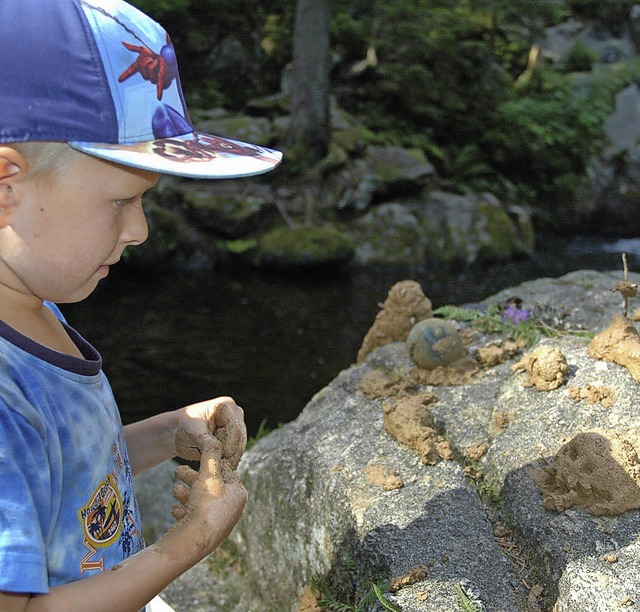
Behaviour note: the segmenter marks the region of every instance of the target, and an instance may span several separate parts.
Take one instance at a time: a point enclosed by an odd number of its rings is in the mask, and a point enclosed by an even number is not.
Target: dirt
[[[478,461],[485,455],[487,451],[489,446],[487,442],[481,442],[474,445],[468,448],[465,454],[466,458],[472,461]]]
[[[640,508],[640,461],[638,457],[637,449],[629,439],[616,431],[606,430],[596,430],[578,434],[560,449],[556,455],[545,468],[535,471],[532,475],[541,492],[543,506],[547,509],[561,512],[572,507],[581,508],[594,515],[615,515],[634,509]]]
[[[454,456],[451,446],[436,430],[433,418],[427,407],[433,400],[433,394],[423,394],[394,400],[390,399],[384,401],[382,407],[384,415],[384,426],[387,432],[399,441],[417,452],[425,464],[434,465],[441,459],[452,460]]]
[[[362,363],[368,354],[377,348],[391,342],[405,341],[412,327],[418,322],[432,316],[432,305],[430,300],[425,296],[418,282],[408,280],[404,280],[393,285],[389,291],[386,299],[365,337],[357,355],[356,363]]]
[[[640,336],[632,321],[621,314],[614,317],[610,326],[593,338],[588,347],[588,355],[593,358],[613,362],[627,368],[636,381],[640,381]]]
[[[313,593],[310,587],[308,585],[300,597],[296,611],[297,612],[321,612],[323,608],[320,608],[316,605],[318,601],[317,597]]]
[[[576,401],[584,401],[589,404],[599,403],[606,407],[610,407],[614,401],[613,393],[607,386],[597,386],[588,384],[583,387],[569,387],[569,396]]]
[[[389,491],[401,488],[405,485],[403,481],[394,470],[389,470],[385,464],[371,464],[365,467],[364,472],[368,483],[376,486],[380,486]]]
[[[560,511],[573,507],[582,508],[595,515],[613,515],[640,507],[640,462],[637,451],[640,446],[615,431],[601,430],[578,434],[566,444],[548,464],[533,475],[539,487],[545,508]],[[430,370],[418,367],[405,376],[376,370],[366,373],[357,388],[370,399],[383,398],[384,429],[402,444],[417,452],[425,464],[434,464],[441,460],[452,460],[454,456],[451,446],[436,430],[429,406],[439,400],[433,392],[423,390],[425,386],[465,384],[488,368],[494,367],[514,357],[523,347],[521,343],[506,339],[476,349],[473,356],[467,355],[453,363]],[[358,362],[362,361],[369,352],[389,342],[404,341],[417,321],[431,317],[431,304],[414,281],[404,281],[393,286],[358,354]],[[634,378],[640,381],[640,337],[632,321],[622,314],[613,318],[610,326],[592,340],[587,350],[592,358],[611,361],[628,368]],[[524,385],[534,387],[539,391],[551,391],[563,385],[568,380],[569,367],[563,353],[553,346],[541,345],[512,366],[512,371],[527,373]],[[569,387],[569,395],[574,400],[611,406],[614,399],[608,387],[588,384],[582,387]],[[389,490],[403,485],[402,480],[384,465],[369,465],[364,472],[369,483]],[[507,427],[513,417],[505,413],[495,413],[488,433],[495,435]],[[475,462],[485,454],[488,443],[480,442],[467,451],[466,459]],[[632,318],[640,318],[640,310]]]
[[[490,344],[477,349],[476,358],[481,367],[494,367],[514,357],[523,346],[523,342],[508,339],[502,342]]]
[[[558,388],[567,380],[569,369],[566,359],[560,350],[554,347],[542,345],[530,353],[525,354],[521,360],[512,366],[512,371],[516,372],[523,370],[529,374],[528,380],[523,383],[527,387],[535,386],[538,391],[550,391]]]

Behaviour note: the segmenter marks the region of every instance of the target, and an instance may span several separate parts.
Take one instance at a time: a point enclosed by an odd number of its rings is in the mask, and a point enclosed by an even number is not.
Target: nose
[[[138,202],[134,205],[126,207],[126,212],[122,219],[122,223],[121,240],[128,245],[137,245],[141,244],[147,239],[149,232],[147,221],[142,204]]]

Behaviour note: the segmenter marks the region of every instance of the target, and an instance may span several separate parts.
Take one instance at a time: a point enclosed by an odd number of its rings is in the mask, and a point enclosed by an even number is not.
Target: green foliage
[[[551,208],[562,200],[571,198],[579,179],[583,175],[588,162],[597,149],[602,138],[604,121],[612,106],[612,97],[595,95],[593,91],[577,91],[566,82],[550,73],[545,81],[545,88],[539,92],[520,94],[498,106],[495,123],[487,132],[485,141],[495,167],[514,182],[528,186],[539,201],[545,200]]]
[[[474,602],[470,600],[463,590],[460,584],[456,584],[456,590],[461,608],[462,612],[480,612],[480,610]]]
[[[464,192],[489,189],[504,198],[543,204],[562,223],[557,204],[571,199],[603,135],[603,121],[612,108],[613,95],[636,75],[639,67],[598,66],[592,53],[579,42],[568,52],[562,72],[549,68],[533,71],[527,85],[516,90],[513,85],[525,69],[532,42],[546,28],[572,16],[597,21],[615,29],[626,20],[634,0],[432,0],[333,0],[331,26],[332,88],[340,106],[357,117],[371,131],[367,143],[419,147],[426,154],[453,189]],[[296,0],[131,0],[165,26],[173,37],[189,105],[204,107],[242,107],[250,98],[279,92],[281,75],[290,67]],[[237,39],[245,54],[247,75],[218,74],[210,67],[225,39]],[[356,75],[350,68],[365,57],[369,48],[375,48],[378,64]],[[593,86],[577,87],[566,72],[592,70]],[[295,169],[295,152],[287,156],[286,169]]]
[[[338,265],[348,261],[352,258],[355,252],[355,246],[352,240],[346,235],[331,227],[304,227],[282,227],[271,230],[260,239],[256,256],[256,263],[262,266],[283,270],[296,270]]]
[[[525,321],[514,322],[508,318],[503,319],[502,314],[504,310],[497,305],[491,305],[484,310],[462,308],[457,306],[445,305],[434,310],[432,315],[446,319],[469,323],[471,327],[485,334],[501,334],[509,337],[516,341],[522,341],[525,347],[529,348],[535,345],[542,336],[553,338],[568,334],[578,337],[590,338],[594,334],[579,331],[569,332],[554,328],[540,319],[535,317],[535,310],[531,318]]]
[[[385,610],[392,612],[400,612],[400,609],[383,594],[389,587],[388,583],[380,581],[370,583],[370,587],[363,597],[357,599],[352,603],[343,599],[353,599],[349,597],[341,597],[338,592],[346,593],[351,592],[356,581],[357,565],[349,552],[342,550],[339,556],[337,573],[350,583],[346,585],[342,584],[337,588],[333,586],[328,576],[321,576],[317,575],[312,577],[310,586],[313,593],[318,599],[316,606],[336,612],[363,612],[371,607],[374,602],[379,602]]]
[[[564,69],[569,72],[574,71],[590,71],[597,57],[596,53],[589,48],[582,41],[577,41],[567,52],[564,61]]]
[[[246,447],[247,450],[256,444],[259,440],[267,435],[271,431],[267,426],[268,421],[265,417],[261,422],[255,435],[248,437]]]

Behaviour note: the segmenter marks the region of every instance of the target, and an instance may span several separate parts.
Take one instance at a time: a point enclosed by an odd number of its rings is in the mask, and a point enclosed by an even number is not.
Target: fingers
[[[246,447],[247,435],[243,410],[229,397],[219,398],[213,414],[215,429],[215,434],[223,443],[223,455],[227,460],[232,469],[236,468]]]
[[[178,480],[173,487],[172,494],[178,503],[173,506],[171,513],[176,520],[182,520],[189,512],[189,506],[199,502],[193,500],[202,499],[203,493],[206,497],[215,498],[220,497],[225,485],[221,442],[211,435],[202,437],[202,453],[200,459],[200,469],[196,471],[187,465],[180,465],[175,469],[174,474]],[[192,501],[192,491],[195,497]]]
[[[186,516],[187,512],[186,508],[182,505],[181,504],[177,504],[172,507],[171,513],[174,518],[178,521],[182,519]]]
[[[174,472],[176,478],[177,478],[188,485],[191,486],[197,477],[197,471],[193,470],[193,469],[186,465],[179,465]]]

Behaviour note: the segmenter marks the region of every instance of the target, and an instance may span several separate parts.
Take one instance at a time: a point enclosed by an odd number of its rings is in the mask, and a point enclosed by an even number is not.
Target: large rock
[[[592,160],[580,187],[577,192],[575,202],[577,220],[585,226],[602,235],[621,236],[636,236],[640,230],[640,220],[635,212],[640,204],[640,120],[640,90],[635,82],[618,93],[614,111],[605,124],[606,146],[600,156]]]
[[[623,307],[620,295],[612,291],[621,273],[574,272],[558,279],[539,279],[502,292],[480,304],[481,309],[517,296],[555,334],[538,338],[537,346],[553,346],[563,353],[569,367],[567,382],[553,391],[539,391],[528,383],[528,373],[511,368],[522,355],[504,343],[504,333],[488,334],[460,321],[471,357],[462,371],[455,373],[417,371],[404,343],[387,344],[369,355],[364,363],[348,368],[313,398],[297,419],[259,441],[244,457],[240,469],[251,500],[231,539],[243,564],[244,572],[198,572],[199,593],[209,590],[210,603],[180,606],[189,577],[181,578],[165,594],[178,610],[297,610],[300,596],[310,583],[329,582],[342,606],[357,604],[375,581],[385,589],[384,580],[399,579],[385,597],[404,611],[449,611],[461,609],[514,612],[521,609],[584,612],[640,609],[640,513],[637,509],[613,516],[596,516],[574,506],[560,512],[544,508],[535,479],[569,440],[587,431],[612,431],[639,447],[637,407],[640,403],[640,386],[623,366],[589,358],[584,331],[600,332]],[[385,431],[382,406],[402,395],[427,405],[438,433],[453,451],[453,459],[424,462],[416,452]],[[229,578],[243,601],[229,608]],[[502,353],[504,361],[486,359],[488,346]],[[363,610],[383,610],[375,599]],[[631,282],[640,282],[640,275],[630,275]]]

